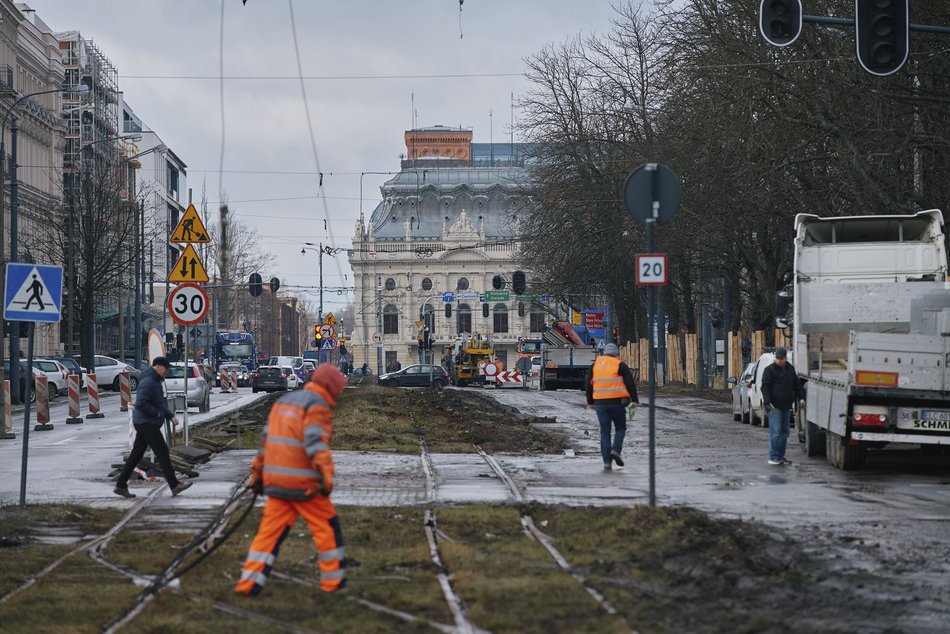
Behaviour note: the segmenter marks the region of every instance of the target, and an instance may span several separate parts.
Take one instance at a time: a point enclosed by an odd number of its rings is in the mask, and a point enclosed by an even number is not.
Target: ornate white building
[[[522,144],[472,144],[472,130],[434,126],[405,132],[408,159],[402,161],[402,171],[381,186],[381,199],[368,222],[361,215],[356,224],[350,261],[355,277],[356,321],[350,346],[356,368],[365,362],[377,373],[398,357],[403,366],[421,361],[418,323],[428,322],[434,337],[433,358],[438,363],[445,347],[466,334],[489,335],[506,366],[513,365],[518,337],[538,337],[546,322],[529,279],[526,294],[517,296],[512,288],[513,272],[520,270],[517,213],[520,198],[519,187],[526,175],[521,155],[527,150]]]

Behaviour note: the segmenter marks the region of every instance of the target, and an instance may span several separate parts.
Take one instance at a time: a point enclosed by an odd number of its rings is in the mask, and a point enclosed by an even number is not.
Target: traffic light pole
[[[841,18],[829,16],[802,15],[802,22],[831,25],[854,27],[856,23],[855,19],[851,18]],[[925,32],[950,35],[950,27],[916,24],[909,24],[910,31]]]

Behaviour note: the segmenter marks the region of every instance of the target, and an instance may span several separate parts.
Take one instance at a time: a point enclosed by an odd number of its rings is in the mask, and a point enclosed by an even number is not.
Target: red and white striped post
[[[120,411],[125,412],[129,411],[129,406],[131,402],[131,390],[130,375],[128,370],[124,370],[119,375],[120,399]]]
[[[100,410],[99,393],[96,376],[94,373],[89,373],[86,378],[87,388],[88,406],[90,414],[85,415],[87,419],[104,417]]]
[[[10,381],[7,379],[3,381],[3,426],[4,432],[0,434],[0,438],[5,439],[15,439],[16,435],[12,430],[12,411],[11,398]]]
[[[84,421],[80,414],[80,408],[79,375],[73,374],[68,374],[67,379],[68,413],[67,424],[80,424]]]
[[[34,431],[46,431],[53,430],[54,426],[50,422],[49,393],[48,378],[42,374],[35,377],[36,407],[36,417],[37,423],[34,427]]]
[[[229,381],[229,391],[233,393],[237,392],[237,371],[228,371]]]
[[[228,372],[226,368],[222,368],[219,370],[220,384],[220,393],[229,393],[229,387]]]

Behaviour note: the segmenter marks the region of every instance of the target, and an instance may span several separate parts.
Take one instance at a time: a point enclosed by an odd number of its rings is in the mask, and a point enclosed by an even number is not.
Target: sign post
[[[652,281],[647,283],[648,324],[653,324],[655,308],[654,285],[666,283],[665,255],[655,254],[655,224],[669,221],[675,214],[679,207],[682,196],[682,186],[676,174],[665,165],[654,163],[648,163],[636,169],[628,176],[624,188],[624,200],[627,210],[636,221],[647,226],[648,257],[655,257],[659,255],[662,260],[662,282]],[[656,353],[653,346],[648,346],[649,381],[648,386],[649,410],[649,498],[651,507],[656,505],[655,482],[655,398],[656,376]],[[638,283],[641,278],[640,257],[638,255]],[[647,273],[656,272],[652,266]]]
[[[29,323],[27,370],[28,376],[23,376],[24,390],[24,406],[23,439],[19,502],[21,507],[25,505],[28,459],[31,390],[33,390],[32,371],[33,366],[35,325],[37,321],[51,323],[60,322],[62,299],[63,269],[59,266],[39,265],[28,263],[8,263],[6,269],[4,307],[4,319],[12,321],[24,321]],[[52,425],[37,425],[45,430],[53,429]],[[19,389],[16,384],[12,389]]]

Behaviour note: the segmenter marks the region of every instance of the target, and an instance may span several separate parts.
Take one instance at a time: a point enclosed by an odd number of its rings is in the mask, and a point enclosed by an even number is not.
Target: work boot
[[[608,463],[604,463],[603,468],[604,471],[610,471],[612,470],[612,466],[610,462],[606,462]]]
[[[122,497],[127,498],[135,498],[137,495],[130,493],[127,487],[116,486],[113,491],[116,494]]]
[[[192,486],[193,482],[187,481],[180,481],[176,486],[171,489],[173,497],[176,496]]]
[[[624,462],[619,453],[615,451],[611,451],[610,456],[612,460],[616,463],[618,467],[624,467]]]

